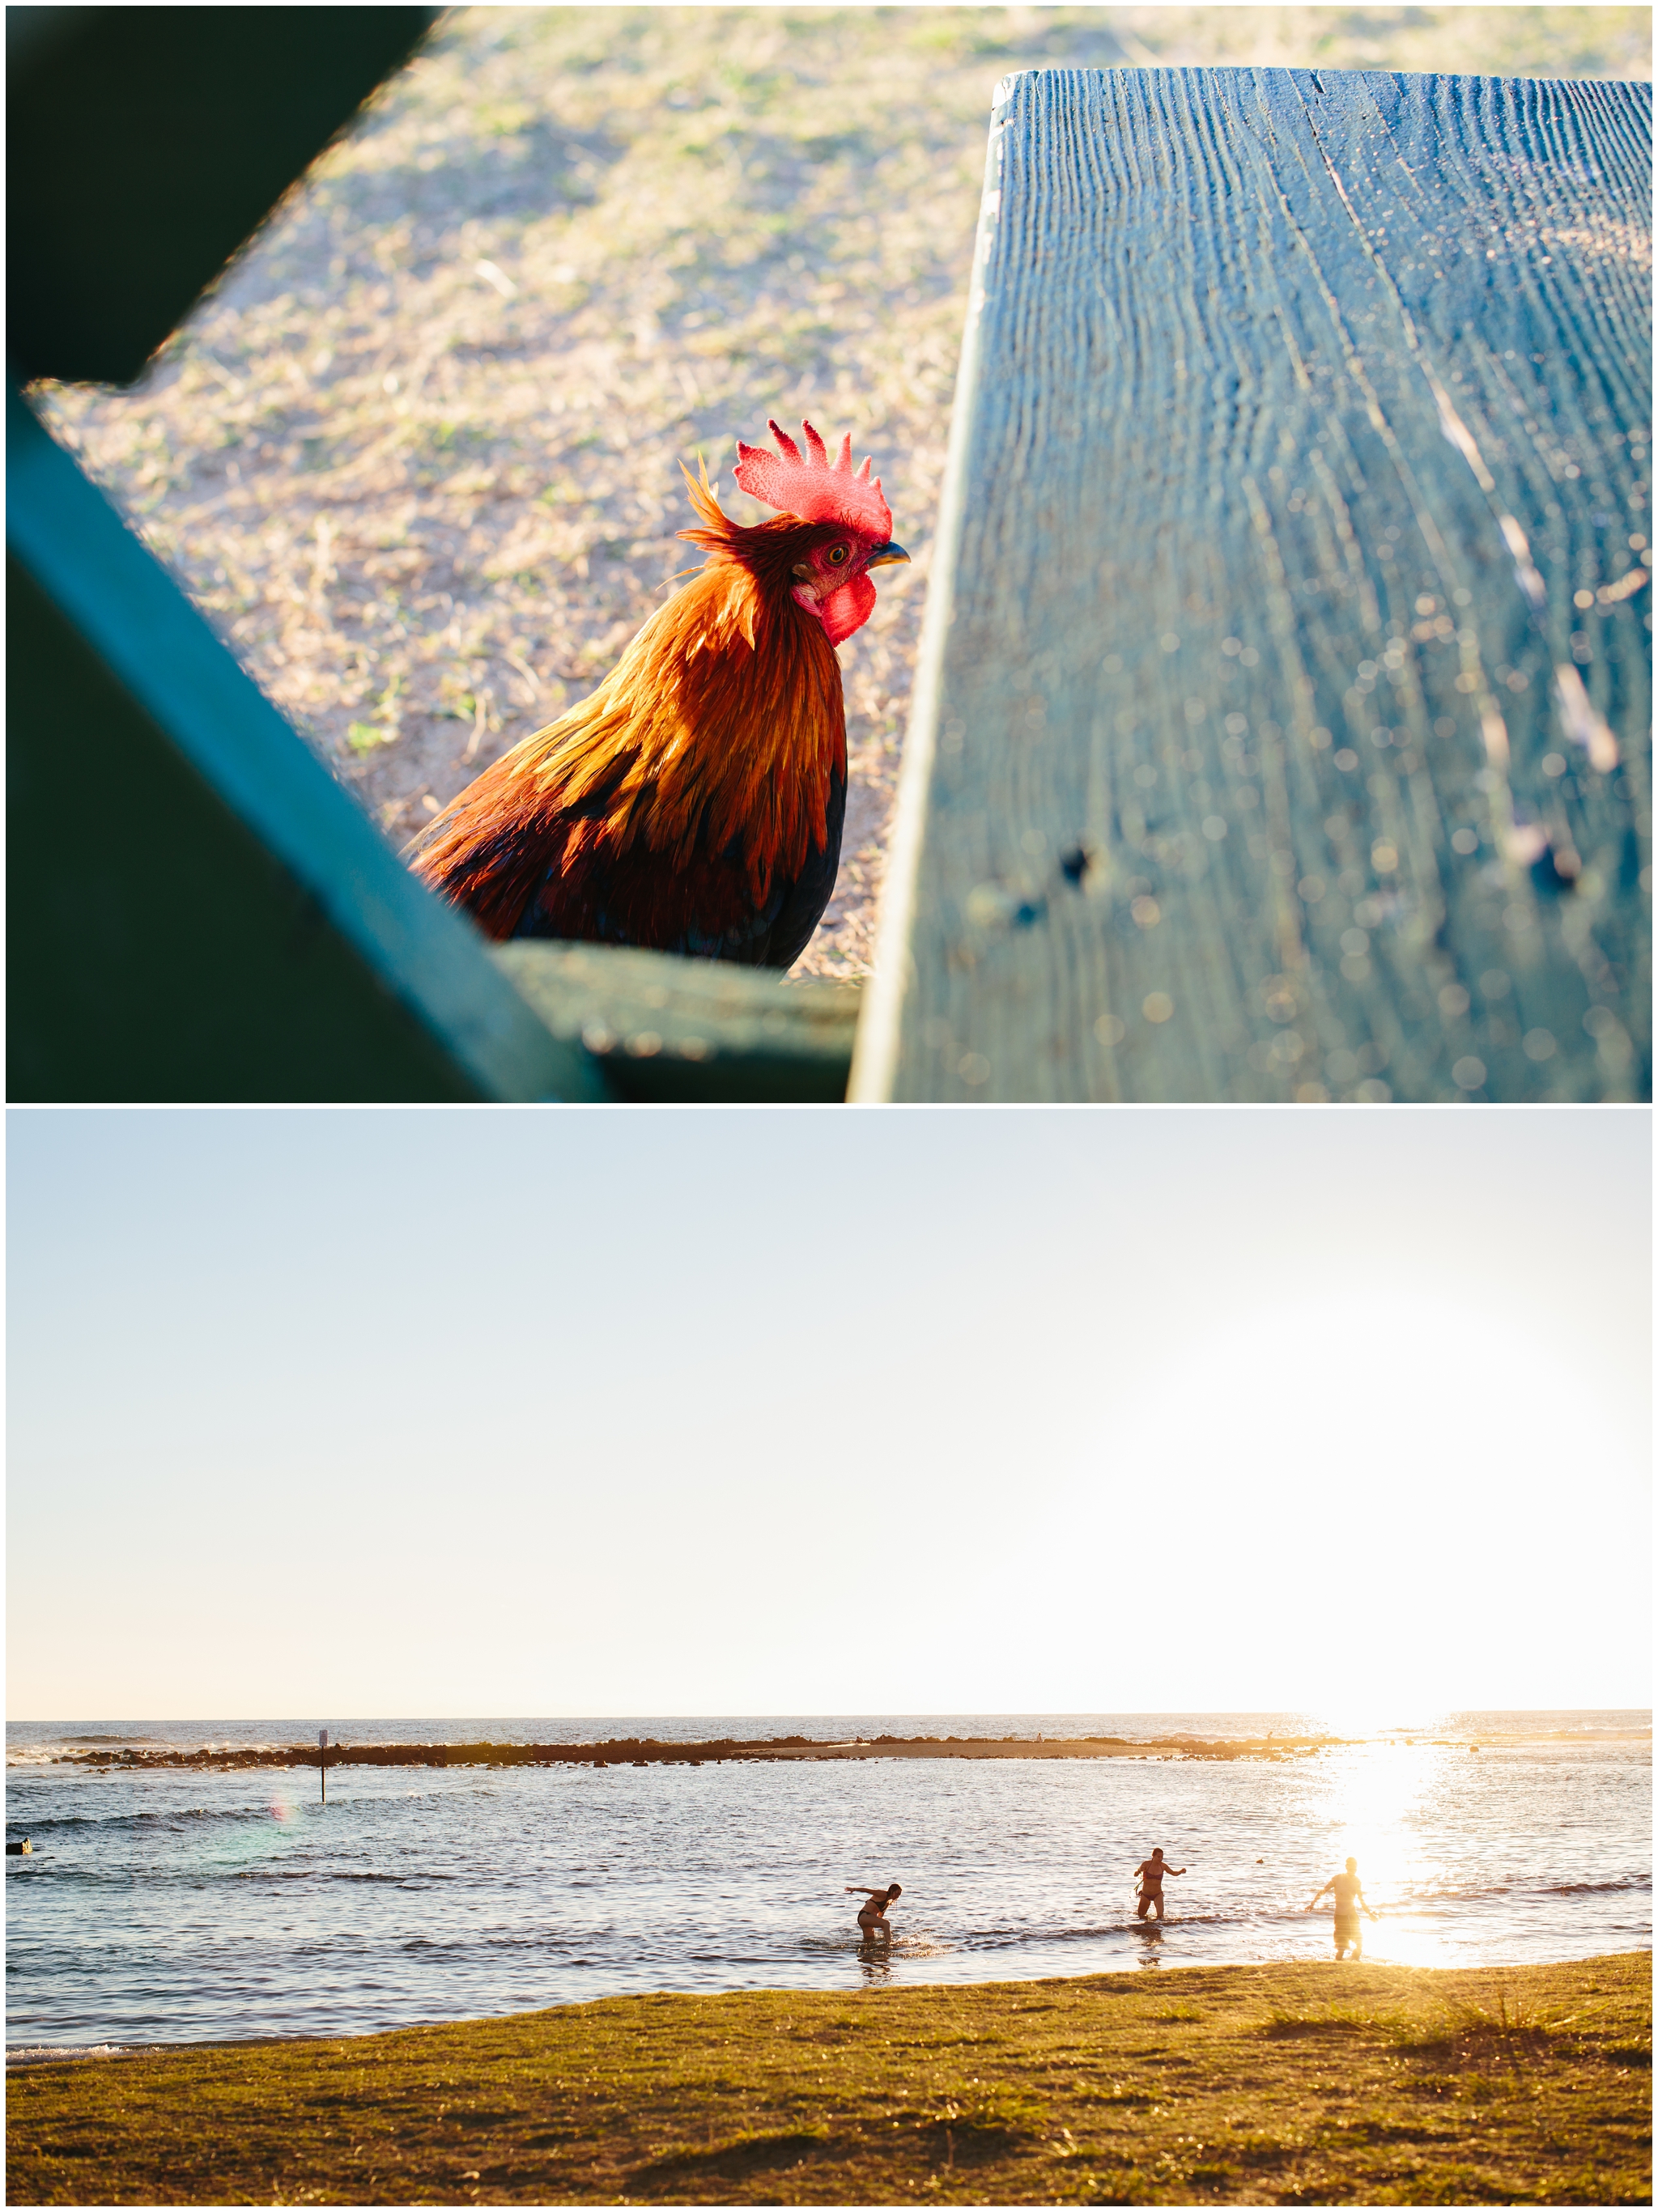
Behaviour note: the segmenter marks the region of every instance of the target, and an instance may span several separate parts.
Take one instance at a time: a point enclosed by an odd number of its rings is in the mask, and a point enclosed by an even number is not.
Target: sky
[[[9,1718],[21,1720],[1282,1711],[1392,1726],[1454,1708],[1643,1706],[1648,1701],[1651,1118],[1641,1109],[1265,1109],[15,1110],[9,1113]]]

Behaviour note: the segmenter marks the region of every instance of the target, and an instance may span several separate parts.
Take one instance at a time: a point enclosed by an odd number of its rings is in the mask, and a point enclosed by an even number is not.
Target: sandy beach
[[[872,1985],[855,1993],[745,1992],[712,1997],[656,1995],[344,2040],[202,2045],[15,2070],[8,2085],[8,2188],[12,2203],[1635,2203],[1649,2201],[1650,1956],[1637,1954],[1556,1966],[1450,1972],[1320,1964],[1195,1969],[905,1990]]]

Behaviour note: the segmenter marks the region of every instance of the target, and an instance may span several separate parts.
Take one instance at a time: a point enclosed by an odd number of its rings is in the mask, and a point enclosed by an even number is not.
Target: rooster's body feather
[[[460,793],[420,838],[414,868],[496,939],[543,936],[602,941],[783,968],[806,946],[834,886],[845,799],[845,717],[835,643],[866,619],[875,596],[866,568],[903,551],[858,526],[880,487],[848,475],[842,497],[858,520],[806,520],[787,514],[751,528],[732,522],[717,506],[705,477],[688,484],[702,526],[682,534],[708,550],[708,564],[649,620],[599,689],[555,722],[526,738]]]

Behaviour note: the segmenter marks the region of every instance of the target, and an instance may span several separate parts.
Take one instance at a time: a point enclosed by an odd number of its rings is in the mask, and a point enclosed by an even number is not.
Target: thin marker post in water
[[[320,1767],[321,1784],[321,1802],[326,1807],[326,1750],[328,1744],[328,1731],[325,1729],[319,1731]]]

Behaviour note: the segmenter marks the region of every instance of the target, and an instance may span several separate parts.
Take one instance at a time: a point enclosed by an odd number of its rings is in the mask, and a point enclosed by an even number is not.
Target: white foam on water
[[[5,2056],[8,2068],[127,2055],[128,2046],[112,2044],[55,2045],[23,2045],[9,2048]]]

